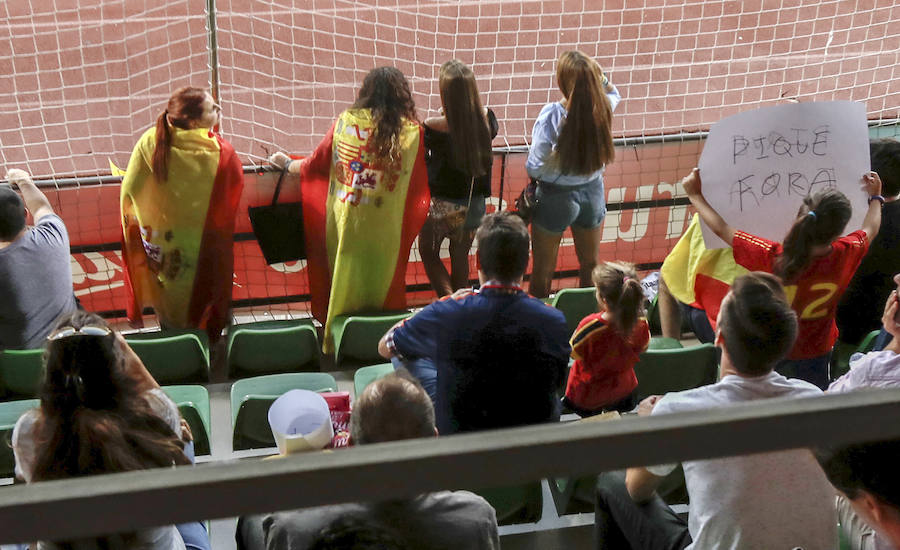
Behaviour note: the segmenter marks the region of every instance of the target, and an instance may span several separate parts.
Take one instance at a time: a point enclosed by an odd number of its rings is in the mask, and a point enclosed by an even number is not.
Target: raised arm
[[[49,201],[43,192],[39,190],[32,180],[29,174],[23,170],[19,169],[11,169],[7,174],[7,179],[10,185],[19,189],[26,207],[31,213],[35,224],[44,216],[55,213]]]
[[[709,204],[703,196],[701,192],[701,180],[699,168],[694,168],[691,173],[682,180],[682,185],[689,199],[701,218],[712,231],[730,246],[733,241],[735,229],[728,225],[725,221]]]
[[[879,175],[874,171],[864,174],[861,183],[869,198],[868,208],[861,228],[866,232],[870,244],[877,235],[879,231],[881,223],[882,207],[884,199],[881,195],[882,189],[882,182]]]

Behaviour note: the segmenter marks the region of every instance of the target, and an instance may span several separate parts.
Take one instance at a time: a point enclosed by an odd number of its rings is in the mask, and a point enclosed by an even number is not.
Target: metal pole
[[[209,55],[210,79],[210,87],[213,98],[218,102],[220,101],[219,88],[218,60],[217,39],[216,6],[215,0],[207,0],[208,49]]]

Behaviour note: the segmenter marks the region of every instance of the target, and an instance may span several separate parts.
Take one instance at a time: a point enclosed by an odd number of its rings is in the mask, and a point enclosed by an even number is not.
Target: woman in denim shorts
[[[428,216],[419,235],[419,252],[431,285],[439,297],[447,295],[460,288],[469,287],[469,254],[475,233],[485,212],[485,198],[491,194],[492,140],[498,133],[498,123],[493,111],[483,108],[472,70],[461,61],[453,60],[444,63],[440,68],[439,86],[444,116],[427,119],[424,124],[424,137],[429,186],[432,198]],[[440,248],[445,239],[449,240],[451,267],[449,274],[440,256]]]
[[[564,99],[544,106],[535,122],[526,169],[530,177],[538,181],[532,232],[533,265],[529,290],[534,297],[545,297],[549,294],[562,235],[566,228],[571,227],[579,266],[580,287],[591,286],[591,273],[596,263],[601,234],[601,224],[606,212],[604,189],[602,176],[605,165],[613,161],[614,153],[610,126],[612,111],[621,99],[619,93],[603,73],[598,63],[580,51],[562,52],[557,64],[557,82]]]

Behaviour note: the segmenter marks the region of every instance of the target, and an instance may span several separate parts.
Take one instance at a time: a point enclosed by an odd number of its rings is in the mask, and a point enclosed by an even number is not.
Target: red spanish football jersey
[[[832,242],[830,253],[816,259],[793,283],[785,286],[787,297],[798,316],[799,326],[797,341],[788,356],[789,359],[804,359],[818,357],[830,352],[838,336],[838,330],[834,318],[839,299],[847,287],[854,273],[868,249],[868,240],[865,231],[859,230]],[[734,258],[737,263],[750,270],[772,272],[775,260],[783,249],[781,244],[740,231],[736,231],[733,241]]]
[[[575,360],[570,371],[565,396],[576,406],[582,409],[594,411],[623,399],[633,391],[638,383],[633,367],[637,363],[640,353],[647,349],[650,338],[649,327],[646,319],[640,318],[627,339],[613,326],[607,323],[602,317],[602,312],[586,316],[579,324],[570,341],[572,348],[572,356]]]

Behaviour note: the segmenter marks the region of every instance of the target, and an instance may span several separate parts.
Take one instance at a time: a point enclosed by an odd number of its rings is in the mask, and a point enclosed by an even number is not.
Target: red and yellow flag
[[[232,146],[216,134],[205,129],[185,130],[172,127],[168,180],[159,182],[150,168],[155,144],[155,127],[145,132],[135,146],[123,179],[120,198],[123,228],[123,254],[126,288],[128,292],[127,315],[134,324],[141,325],[143,307],[153,306],[162,326],[173,328],[205,328],[213,341],[229,321],[233,272],[233,240],[235,216],[243,187],[242,166]]]
[[[352,109],[342,113],[313,154],[303,162],[301,173],[303,213],[313,316],[326,324],[323,351],[332,353],[331,323],[336,316],[347,313],[404,309],[406,305],[405,280],[410,248],[426,218],[430,197],[425,166],[422,128],[416,122],[406,120],[399,134],[400,156],[390,161],[375,158],[368,144],[375,126],[369,109]]]
[[[687,229],[662,265],[661,274],[671,294],[681,302],[705,310],[714,331],[721,302],[728,292],[733,281],[738,276],[748,272],[735,262],[731,248],[707,249],[704,243],[698,215],[696,213]]]

